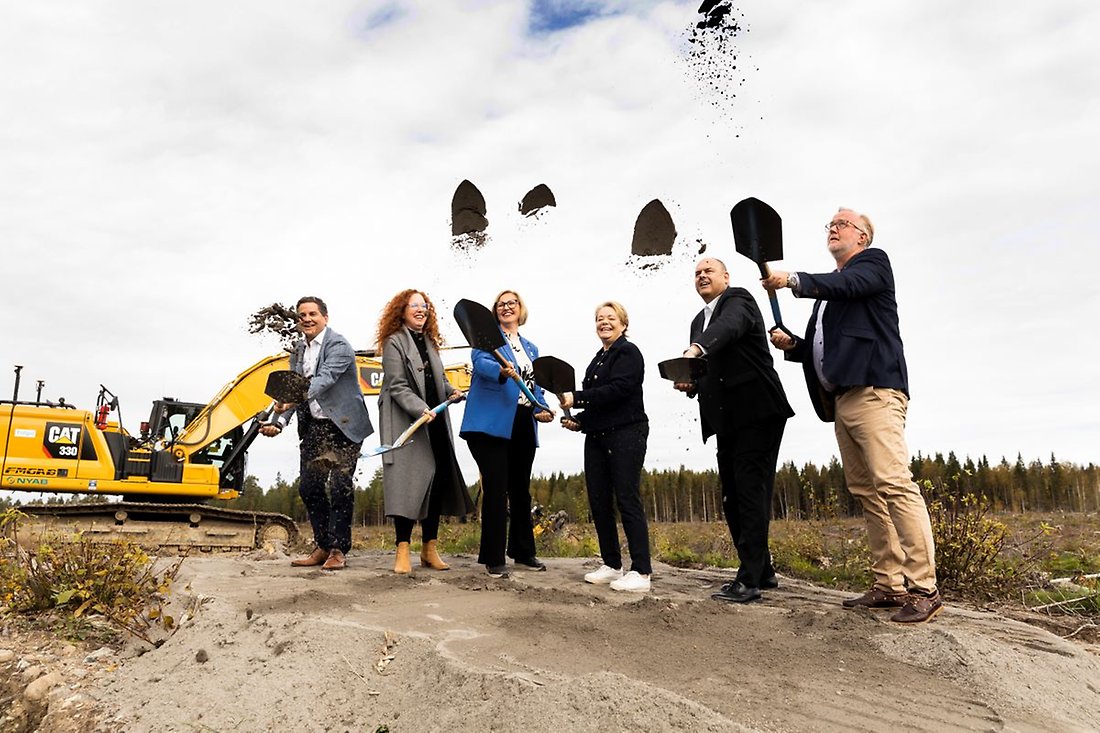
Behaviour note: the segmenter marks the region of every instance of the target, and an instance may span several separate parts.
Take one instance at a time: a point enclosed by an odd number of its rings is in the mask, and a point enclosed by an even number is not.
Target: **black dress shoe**
[[[728,602],[739,603],[743,603],[758,600],[763,596],[759,588],[747,586],[740,582],[737,581],[724,585],[718,592],[711,595],[712,598]]]
[[[761,579],[760,584],[760,589],[775,589],[779,587],[779,582],[777,577],[774,573]]]
[[[538,571],[547,571],[547,566],[536,557],[533,556],[529,558],[519,559],[514,560],[515,565],[524,567],[531,570]]]

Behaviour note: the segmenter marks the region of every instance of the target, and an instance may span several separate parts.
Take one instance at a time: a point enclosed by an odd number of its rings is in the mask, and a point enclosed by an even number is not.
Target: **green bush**
[[[7,509],[0,517],[0,605],[14,612],[26,614],[57,611],[73,619],[98,614],[120,628],[152,644],[148,631],[155,625],[171,631],[177,621],[165,611],[167,595],[183,561],[182,557],[172,566],[158,574],[151,558],[138,546],[125,541],[93,542],[80,536],[60,537],[40,542],[28,552],[17,543],[18,522],[26,516],[14,509]]]
[[[873,580],[870,570],[870,556],[863,529],[848,523],[814,521],[789,521],[773,522],[773,538],[771,544],[774,565],[779,572],[832,587],[851,589],[867,588]]]

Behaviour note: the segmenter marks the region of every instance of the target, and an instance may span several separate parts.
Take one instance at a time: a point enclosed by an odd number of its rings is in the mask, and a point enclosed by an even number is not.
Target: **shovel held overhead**
[[[771,206],[755,198],[750,197],[741,201],[733,207],[730,214],[736,250],[740,254],[748,258],[757,264],[762,278],[770,277],[768,262],[783,259],[782,224],[780,216]],[[783,324],[776,292],[769,290],[769,299],[774,320],[777,328],[792,338],[796,338]]]

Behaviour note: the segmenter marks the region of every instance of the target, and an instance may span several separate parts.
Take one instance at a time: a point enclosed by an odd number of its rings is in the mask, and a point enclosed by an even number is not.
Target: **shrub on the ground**
[[[148,632],[154,625],[171,630],[177,621],[165,611],[166,597],[183,561],[182,556],[175,564],[158,573],[152,559],[137,545],[125,541],[93,542],[81,536],[57,537],[41,541],[28,551],[18,544],[18,524],[23,515],[14,509],[7,509],[0,517],[0,604],[13,612],[31,614],[55,610],[75,620],[96,613],[122,629],[152,643]]]

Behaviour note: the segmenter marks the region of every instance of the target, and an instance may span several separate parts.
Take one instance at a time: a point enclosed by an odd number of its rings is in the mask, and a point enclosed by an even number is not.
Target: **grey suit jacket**
[[[359,383],[354,350],[346,338],[329,328],[325,334],[314,375],[311,379],[306,401],[297,406],[296,412],[309,411],[309,401],[316,399],[327,417],[332,420],[345,436],[354,443],[360,443],[374,432]],[[290,358],[290,370],[303,374],[303,359],[306,345],[304,340],[296,344]]]

